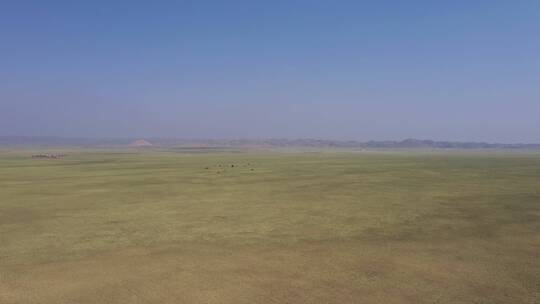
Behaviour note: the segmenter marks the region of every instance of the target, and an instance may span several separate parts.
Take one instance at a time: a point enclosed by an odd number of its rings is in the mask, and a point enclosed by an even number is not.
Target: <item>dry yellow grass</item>
[[[480,153],[180,153],[167,152],[121,153],[113,151],[73,151],[62,160],[32,160],[27,157],[33,151],[16,151],[0,154],[0,303],[538,303],[540,299],[540,154]]]

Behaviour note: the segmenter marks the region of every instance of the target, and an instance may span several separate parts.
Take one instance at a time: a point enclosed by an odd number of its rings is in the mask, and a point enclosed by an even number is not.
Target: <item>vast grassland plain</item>
[[[71,150],[63,159],[32,159],[30,154],[40,150],[0,150],[0,303],[382,303],[540,303],[540,152],[316,152],[197,152],[139,150],[107,151]]]

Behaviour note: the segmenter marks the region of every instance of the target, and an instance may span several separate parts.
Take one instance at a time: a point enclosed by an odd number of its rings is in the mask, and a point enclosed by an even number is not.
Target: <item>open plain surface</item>
[[[32,159],[31,155],[42,151],[18,150],[0,150],[0,303],[398,303],[540,303],[540,154],[536,152],[319,152],[315,153],[269,152],[113,150],[109,151],[71,150],[62,159]]]

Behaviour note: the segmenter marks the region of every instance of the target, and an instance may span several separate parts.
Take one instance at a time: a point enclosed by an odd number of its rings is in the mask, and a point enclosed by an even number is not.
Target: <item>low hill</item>
[[[154,146],[151,143],[143,139],[139,139],[129,144],[130,147],[147,147]]]

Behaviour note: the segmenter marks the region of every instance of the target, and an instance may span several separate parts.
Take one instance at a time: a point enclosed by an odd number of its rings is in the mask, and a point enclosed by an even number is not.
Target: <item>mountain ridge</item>
[[[154,147],[188,146],[193,147],[266,147],[270,148],[275,147],[344,148],[375,149],[540,149],[540,144],[534,143],[498,143],[450,141],[439,141],[428,139],[421,139],[409,138],[402,140],[374,140],[366,141],[344,140],[337,140],[306,138],[291,139],[283,138],[255,139],[188,139],[166,138],[148,138],[144,139],[136,138],[86,138],[42,136],[0,136],[0,146],[72,146],[95,147],[130,147],[136,141],[147,143],[151,142]]]

